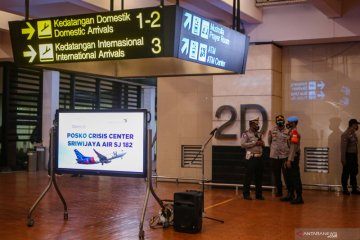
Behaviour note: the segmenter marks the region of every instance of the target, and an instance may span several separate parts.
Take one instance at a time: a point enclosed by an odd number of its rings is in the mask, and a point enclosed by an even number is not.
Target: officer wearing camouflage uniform
[[[243,133],[241,139],[241,147],[245,148],[246,152],[245,161],[245,172],[243,192],[243,196],[245,200],[252,200],[250,193],[250,185],[252,180],[254,179],[255,183],[256,199],[260,200],[264,200],[262,193],[262,185],[263,169],[264,167],[262,155],[263,151],[264,142],[261,138],[261,133],[259,133],[259,118],[257,118],[249,121],[250,128]]]
[[[276,189],[276,196],[279,197],[283,196],[282,187],[281,172],[283,172],[285,183],[287,186],[287,180],[284,174],[284,170],[283,168],[289,154],[289,148],[288,141],[289,137],[287,129],[285,127],[285,119],[283,115],[278,115],[275,119],[276,125],[269,132],[268,136],[268,140],[270,148],[270,159],[272,167],[272,170],[274,178],[274,182]]]

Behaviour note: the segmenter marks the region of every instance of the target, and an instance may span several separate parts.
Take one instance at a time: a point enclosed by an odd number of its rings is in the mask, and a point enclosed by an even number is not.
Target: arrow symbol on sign
[[[187,18],[186,19],[184,22],[184,28],[190,30],[191,24],[191,22],[192,14],[191,14],[187,12],[183,15]]]
[[[29,22],[26,22],[26,23],[28,27],[29,28],[23,28],[22,30],[22,34],[29,34],[27,38],[27,40],[30,40],[35,32],[35,30]]]
[[[23,52],[23,56],[26,57],[30,57],[29,63],[32,63],[33,62],[35,57],[36,57],[37,53],[36,52],[31,45],[28,45],[28,46],[30,50],[31,51],[27,51]]]
[[[323,90],[325,86],[325,83],[323,81],[319,81],[321,82],[316,85],[321,89],[319,90]]]
[[[343,86],[342,85],[341,92],[348,96],[350,95],[351,91],[349,87]]]
[[[349,105],[349,101],[350,102],[348,97],[344,97],[340,100],[340,104],[345,105]]]
[[[181,49],[181,52],[183,55],[186,50],[186,55],[188,55],[189,49],[189,39],[185,38],[183,38],[182,41],[184,43]]]
[[[323,91],[319,91],[321,92],[318,94],[317,93],[317,97],[318,97],[322,99],[326,96],[325,95]]]

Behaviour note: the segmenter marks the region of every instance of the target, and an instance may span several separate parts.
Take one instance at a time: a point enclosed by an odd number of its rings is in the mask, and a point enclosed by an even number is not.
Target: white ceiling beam
[[[0,11],[0,30],[9,30],[8,22],[11,21],[13,21],[24,20],[24,16],[18,15],[17,15],[3,11]]]
[[[232,25],[232,10],[231,13],[214,5],[207,2],[209,0],[180,0],[180,6],[184,8],[194,12],[219,23],[229,27]],[[167,0],[171,3],[173,4],[177,1],[175,0]]]
[[[331,18],[337,18],[342,16],[342,1],[340,0],[308,0],[308,2],[312,4],[319,10],[328,17]]]
[[[143,8],[159,6],[161,1],[157,0],[124,0],[124,10],[139,8]],[[89,4],[105,9],[110,9],[110,1],[89,0],[88,0],[82,0],[82,2]],[[116,0],[115,2],[114,0],[114,11],[121,10],[121,2],[120,0]],[[165,6],[167,3],[167,1],[165,1]]]
[[[243,20],[249,23],[261,23],[262,21],[262,9],[255,6],[255,0],[249,0],[243,1],[245,0],[240,0],[240,16],[241,20]],[[208,2],[219,8],[224,10],[232,14],[233,10],[233,0],[205,0]]]

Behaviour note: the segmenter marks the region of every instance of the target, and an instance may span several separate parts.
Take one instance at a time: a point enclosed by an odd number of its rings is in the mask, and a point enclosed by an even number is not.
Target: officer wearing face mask
[[[262,193],[263,164],[263,159],[262,157],[264,142],[262,139],[262,135],[259,131],[259,118],[257,118],[249,121],[250,128],[242,134],[241,141],[241,146],[246,149],[245,162],[245,172],[243,192],[243,196],[245,200],[252,200],[250,193],[250,185],[252,180],[254,179],[255,185],[256,199],[260,200],[264,200]]]
[[[343,168],[341,179],[343,191],[343,195],[350,195],[347,186],[349,177],[350,175],[350,183],[352,187],[352,194],[360,194],[360,191],[357,190],[357,181],[356,177],[358,173],[358,139],[356,133],[358,126],[359,122],[355,119],[350,119],[347,130],[341,135],[341,160]]]
[[[287,181],[288,192],[287,196],[280,199],[282,201],[290,201],[291,204],[303,204],[304,202],[302,195],[302,183],[300,173],[299,160],[300,162],[300,146],[301,136],[297,128],[298,123],[299,119],[295,116],[290,116],[292,117],[288,117],[289,129],[289,138],[288,142],[289,146],[289,154],[285,163],[285,173]]]
[[[285,119],[283,115],[278,115],[275,119],[276,125],[269,132],[268,136],[268,140],[270,148],[270,158],[276,191],[276,197],[280,197],[283,195],[282,188],[283,188],[281,176],[281,172],[283,172],[285,183],[287,186],[287,180],[284,174],[284,170],[283,168],[289,154],[289,148],[288,141],[289,137],[287,129],[285,127]]]

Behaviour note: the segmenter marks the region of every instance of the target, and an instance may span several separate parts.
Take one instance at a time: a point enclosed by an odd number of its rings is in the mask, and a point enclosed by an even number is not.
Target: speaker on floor
[[[174,193],[174,224],[173,224],[175,231],[181,232],[194,233],[200,232],[202,228],[203,197],[203,193],[198,191],[187,191],[185,192],[180,192]]]

